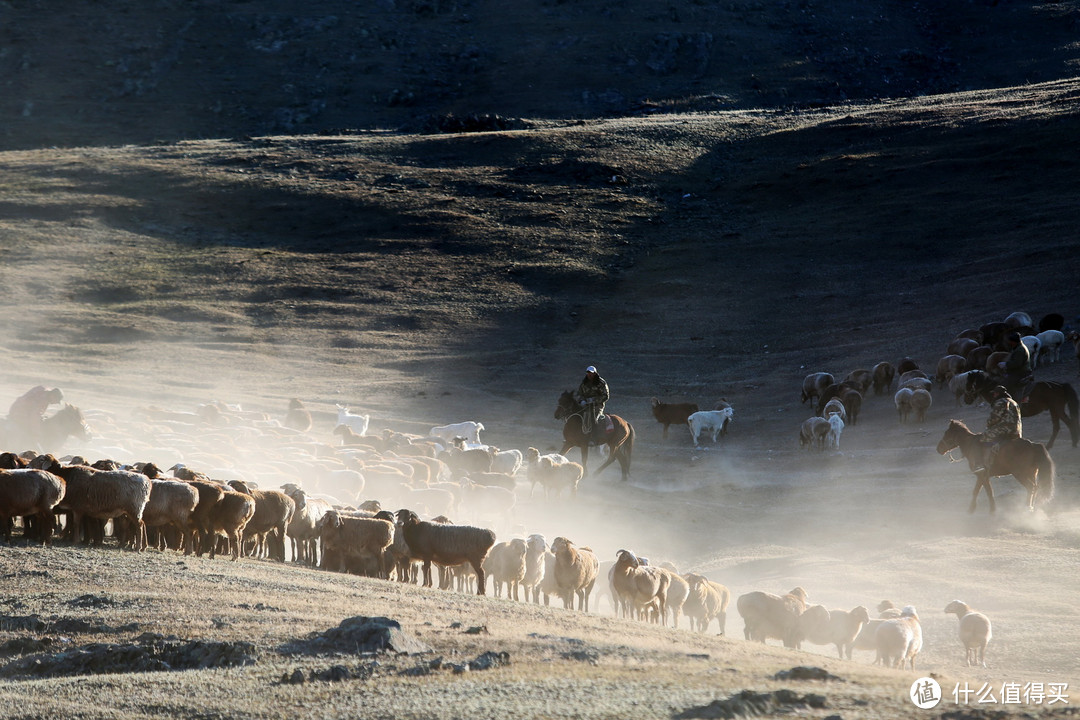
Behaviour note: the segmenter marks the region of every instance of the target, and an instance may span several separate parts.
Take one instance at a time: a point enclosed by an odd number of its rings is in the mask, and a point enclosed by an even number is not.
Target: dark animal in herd
[[[1069,429],[1073,448],[1077,447],[1080,437],[1080,417],[1077,412],[1080,407],[1076,391],[1070,384],[1056,381],[1040,381],[1035,383],[1026,398],[1015,398],[1019,404],[1022,417],[1031,417],[1048,410],[1052,421],[1052,434],[1045,447],[1052,448],[1060,429],[1060,423],[1064,422]],[[963,398],[967,404],[972,404],[979,397],[987,401],[990,389],[999,384],[999,380],[982,371],[974,370],[967,373],[968,379]]]
[[[555,419],[564,421],[563,433],[564,444],[560,452],[564,455],[573,447],[580,448],[583,466],[586,470],[590,443],[606,445],[609,451],[607,460],[594,471],[594,476],[617,460],[620,466],[623,482],[628,479],[635,436],[635,431],[631,424],[617,415],[609,414],[605,416],[612,422],[612,431],[606,431],[606,424],[603,420],[594,427],[592,433],[585,433],[582,428],[582,413],[571,391],[564,391],[559,397],[554,414]]]
[[[652,398],[652,412],[655,419],[664,426],[663,437],[667,439],[669,426],[673,424],[678,425],[685,425],[690,415],[699,411],[697,403],[668,403],[662,402],[656,398]]]
[[[1002,443],[992,466],[984,471],[976,473],[976,481],[968,513],[975,512],[977,498],[981,489],[985,489],[989,502],[990,513],[995,512],[996,508],[991,478],[1006,475],[1013,475],[1028,491],[1027,509],[1033,510],[1036,498],[1043,504],[1049,502],[1054,495],[1055,481],[1055,465],[1044,445],[1024,439],[1018,439]],[[961,421],[951,420],[937,447],[937,451],[944,455],[957,447],[968,462],[973,471],[982,458],[980,435],[973,432]]]

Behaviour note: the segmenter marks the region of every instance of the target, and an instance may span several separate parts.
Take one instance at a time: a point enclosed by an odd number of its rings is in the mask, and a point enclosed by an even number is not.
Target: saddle
[[[606,444],[607,436],[614,431],[614,424],[610,417],[606,415],[602,415],[597,418],[596,422],[590,433],[590,445],[601,445]]]
[[[1023,404],[1029,401],[1030,395],[1035,383],[1034,375],[1027,375],[1019,381],[1008,386],[1007,389],[1013,399],[1019,404]]]

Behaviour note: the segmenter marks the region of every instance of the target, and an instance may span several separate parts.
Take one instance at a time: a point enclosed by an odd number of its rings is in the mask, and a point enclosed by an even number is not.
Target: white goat
[[[485,429],[482,423],[471,421],[465,421],[446,425],[433,427],[429,432],[429,437],[441,439],[447,446],[452,445],[455,438],[463,438],[466,443],[476,446],[480,446],[479,432]]]
[[[358,435],[365,435],[369,425],[370,415],[367,414],[361,415],[351,413],[348,408],[339,404],[336,406],[338,411],[337,422],[337,426],[345,425]]]
[[[688,418],[687,422],[695,447],[700,450],[699,440],[703,433],[709,432],[713,443],[715,443],[718,435],[725,431],[727,424],[731,421],[733,414],[732,408],[727,407],[720,410],[702,411],[691,414]]]

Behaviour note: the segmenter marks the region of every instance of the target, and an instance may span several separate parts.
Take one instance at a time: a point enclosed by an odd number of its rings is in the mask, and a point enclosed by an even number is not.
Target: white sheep
[[[1028,348],[1030,360],[1030,365],[1033,370],[1037,367],[1038,360],[1041,350],[1041,342],[1038,336],[1025,335],[1021,339],[1021,343]]]
[[[525,575],[520,584],[525,589],[526,601],[539,602],[541,591],[541,585],[545,576],[545,556],[547,552],[547,545],[545,537],[541,534],[532,534],[527,538],[526,567]]]
[[[932,397],[929,391],[924,389],[917,389],[912,391],[911,400],[911,407],[915,414],[917,423],[925,420],[927,410],[932,406]]]
[[[877,654],[876,662],[880,662],[888,667],[904,669],[906,663],[910,663],[910,670],[915,671],[915,659],[922,646],[922,631],[915,607],[910,605],[903,608],[900,617],[884,620],[878,627],[875,634]]]
[[[563,455],[556,453],[541,455],[537,449],[531,447],[526,450],[527,473],[530,484],[530,499],[537,484],[541,484],[549,498],[554,489],[556,498],[560,495],[563,488],[569,488],[571,496],[576,496],[578,484],[584,475],[584,469],[582,465],[571,461]]]
[[[511,540],[497,543],[493,546],[484,562],[484,567],[492,581],[495,597],[501,597],[501,590],[503,585],[507,585],[507,597],[519,601],[519,588],[525,578],[526,572],[526,556],[529,548],[525,539],[517,538]]]
[[[345,426],[349,428],[357,435],[364,436],[367,432],[371,415],[365,414],[361,415],[350,412],[346,406],[336,405],[338,413],[336,426]]]
[[[965,603],[955,599],[947,605],[943,612],[957,615],[959,622],[959,636],[966,650],[966,664],[970,666],[977,663],[985,668],[985,650],[992,636],[991,622],[985,614],[973,610]]]
[[[1040,344],[1039,356],[1047,358],[1046,362],[1058,362],[1060,359],[1060,352],[1065,340],[1065,334],[1059,330],[1045,330],[1036,336]],[[1035,368],[1035,358],[1033,355],[1032,360],[1032,368]]]
[[[700,449],[699,439],[706,432],[710,433],[712,442],[715,444],[718,434],[724,433],[733,416],[733,410],[730,406],[720,410],[700,411],[691,414],[687,421],[688,426],[695,448]]]
[[[516,449],[501,450],[497,448],[491,447],[493,452],[491,466],[491,472],[502,473],[508,476],[515,476],[523,464],[523,455],[521,451]]]
[[[912,409],[911,403],[913,391],[909,388],[900,388],[894,395],[894,404],[897,410],[900,422],[903,423],[907,421]]]
[[[825,443],[830,449],[839,450],[839,443],[840,437],[845,425],[843,419],[837,414],[832,414],[828,416],[828,421],[830,428],[825,439]]]

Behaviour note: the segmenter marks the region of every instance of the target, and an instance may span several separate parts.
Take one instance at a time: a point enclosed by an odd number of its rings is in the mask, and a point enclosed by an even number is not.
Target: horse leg
[[[976,511],[977,503],[977,498],[982,487],[985,481],[982,473],[975,473],[976,481],[971,501],[968,512],[972,514]]]
[[[1051,449],[1060,429],[1060,419],[1058,413],[1053,408],[1049,408],[1052,422],[1052,432],[1049,440],[1046,444],[1046,449]]]

